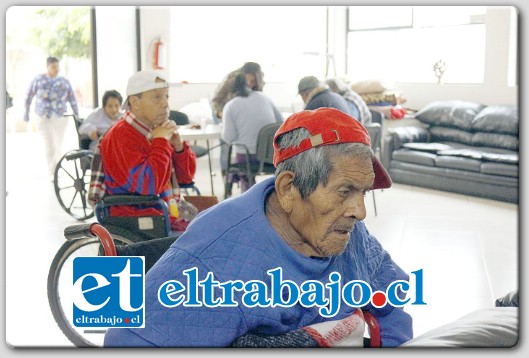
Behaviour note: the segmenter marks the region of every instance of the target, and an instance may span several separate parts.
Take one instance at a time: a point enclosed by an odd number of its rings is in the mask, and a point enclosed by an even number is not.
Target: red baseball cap
[[[344,143],[361,143],[371,147],[371,140],[369,134],[364,126],[358,121],[349,115],[339,110],[332,108],[321,108],[314,110],[305,110],[294,114],[287,118],[277,131],[274,137],[274,165],[276,166],[281,162],[314,147]],[[297,128],[304,128],[308,130],[312,136],[301,141],[300,145],[283,149],[279,149],[277,142],[278,137]],[[375,177],[374,184],[372,189],[383,189],[391,187],[392,181],[388,173],[375,155],[372,158]]]

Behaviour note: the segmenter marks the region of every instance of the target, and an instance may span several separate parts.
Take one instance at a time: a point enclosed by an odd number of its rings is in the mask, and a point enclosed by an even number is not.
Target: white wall
[[[105,91],[113,89],[117,90],[125,98],[125,94],[127,82],[130,75],[137,70],[137,61],[136,32],[129,30],[135,28],[136,25],[135,6],[95,6],[96,18],[98,89],[98,104],[102,107],[102,97]]]
[[[511,20],[509,7],[493,7],[488,10],[486,17],[487,38],[486,43],[485,84],[479,85],[418,84],[398,83],[397,87],[407,99],[405,106],[414,109],[418,109],[434,100],[455,99],[473,101],[487,105],[496,104],[518,104],[518,87],[511,87],[507,84],[508,70],[507,66],[509,33]],[[167,7],[141,7],[141,34],[142,68],[147,68],[151,63],[150,57],[152,42],[157,36],[164,36],[169,44],[170,36],[170,12]],[[198,101],[203,98],[211,98],[217,85],[216,83],[196,83],[170,89],[170,98],[171,108],[177,109],[191,102]],[[266,83],[265,92],[272,97],[282,111],[293,111],[301,109],[302,103],[296,93],[296,88],[282,83]],[[330,8],[329,17],[332,27],[329,32],[332,39],[328,47],[336,54],[343,55],[345,50],[345,35],[339,35],[345,33],[345,7],[338,6]],[[343,75],[345,61],[341,57],[336,59],[337,75]],[[168,56],[171,57],[171,49],[168,47]]]

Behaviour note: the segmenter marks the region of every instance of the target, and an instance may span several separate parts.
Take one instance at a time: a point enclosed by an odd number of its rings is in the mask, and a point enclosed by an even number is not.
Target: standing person
[[[260,130],[265,126],[269,124],[282,122],[283,118],[279,110],[268,96],[259,91],[253,91],[248,83],[248,79],[244,73],[240,73],[235,78],[230,91],[236,96],[230,100],[224,107],[223,124],[222,126],[221,137],[224,142],[228,144],[236,143],[246,146],[250,154],[249,160],[251,164],[258,163],[256,155],[257,142]],[[246,161],[246,152],[243,146],[235,146],[236,158],[236,162],[243,163]],[[249,187],[249,179],[242,171],[239,175],[241,192],[245,192]]]
[[[301,79],[298,84],[298,92],[302,98],[305,104],[305,110],[312,110],[324,107],[336,108],[347,114],[351,115],[348,104],[344,98],[336,93],[335,93],[330,90],[328,85],[322,84],[315,76],[306,76]]]
[[[102,137],[94,158],[100,154],[101,163],[99,169],[92,165],[92,172],[100,175],[93,176],[90,185],[88,197],[90,202],[94,204],[105,195],[133,194],[142,195],[158,195],[169,204],[172,231],[182,232],[188,224],[188,220],[178,215],[178,203],[180,199],[179,183],[187,184],[192,182],[196,169],[196,158],[186,141],[181,139],[174,121],[169,120],[168,89],[169,85],[162,74],[154,71],[139,71],[129,78],[126,93],[127,97],[123,106],[126,111],[123,118],[113,125]],[[150,208],[141,209],[137,207],[126,206],[110,207],[110,216],[143,216],[161,214],[161,210]]]
[[[375,291],[385,292],[396,281],[404,283],[409,278],[366,227],[365,193],[369,190],[389,188],[392,184],[389,175],[371,150],[369,134],[359,122],[341,111],[331,108],[294,113],[281,125],[274,137],[274,153],[275,175],[251,187],[245,194],[226,200],[200,214],[145,275],[145,328],[108,329],[104,342],[107,347],[193,347],[264,346],[275,347],[362,346],[365,326],[363,319],[364,312],[370,313],[378,321],[382,347],[396,347],[412,338],[412,317],[401,307],[368,303],[361,308],[339,303],[347,295],[336,292],[336,305],[321,296],[334,281],[341,284],[361,280]],[[294,285],[305,288],[308,300],[302,302],[290,297],[296,297]],[[406,293],[398,290],[394,294],[402,301]],[[349,294],[359,303],[360,292]],[[336,309],[328,313],[329,305]],[[285,283],[283,288],[275,279]]]
[[[350,88],[346,83],[338,78],[328,78],[325,82],[329,87],[332,91],[342,96],[346,100],[350,110],[350,114],[356,119],[360,121],[364,125],[372,123],[372,117],[371,113],[367,104],[361,96]]]
[[[224,107],[235,95],[231,90],[236,76],[241,73],[245,76],[247,86],[253,91],[262,92],[265,83],[264,80],[264,75],[259,64],[255,62],[246,62],[242,67],[229,73],[223,81],[219,85],[211,102],[214,117],[220,122],[222,121]],[[220,148],[220,160],[222,175],[225,176],[227,167],[228,157],[227,159],[229,145],[227,144],[221,139]]]
[[[115,90],[110,90],[105,92],[102,98],[102,107],[97,109],[93,112],[83,121],[78,130],[79,134],[88,136],[91,141],[89,147],[90,150],[95,150],[99,137],[115,123],[121,116],[121,108],[123,100],[121,94]]]
[[[79,114],[77,101],[72,87],[69,81],[65,77],[59,76],[59,60],[55,57],[48,57],[46,61],[47,65],[47,72],[36,76],[32,81],[28,89],[25,102],[25,106],[24,121],[29,122],[30,118],[29,113],[33,97],[36,97],[35,114],[36,112],[36,128],[44,140],[45,150],[49,173],[52,181],[54,176],[55,168],[62,155],[62,147],[64,136],[68,123],[68,117],[63,116],[67,109],[67,104],[69,103],[74,114],[77,118]]]

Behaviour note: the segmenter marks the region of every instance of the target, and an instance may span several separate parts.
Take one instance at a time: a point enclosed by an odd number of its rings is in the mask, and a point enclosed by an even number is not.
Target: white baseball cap
[[[143,70],[136,73],[129,78],[126,91],[126,98],[123,104],[122,109],[129,110],[130,108],[128,98],[132,95],[136,95],[150,90],[169,87],[169,84],[166,78],[164,73],[160,72],[147,70]],[[165,81],[163,82],[156,82],[157,79]]]

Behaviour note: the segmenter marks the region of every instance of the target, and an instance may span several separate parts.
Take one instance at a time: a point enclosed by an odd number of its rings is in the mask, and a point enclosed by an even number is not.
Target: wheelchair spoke
[[[62,169],[62,171],[68,175],[72,180],[76,180],[75,179],[65,168],[61,166],[60,169]]]
[[[68,207],[68,208],[70,211],[73,206],[75,199],[77,196],[79,192],[77,191],[75,191],[75,193],[72,198],[69,206]]]
[[[60,190],[67,189],[75,188],[75,185],[71,185],[67,186],[61,187],[59,188]]]

